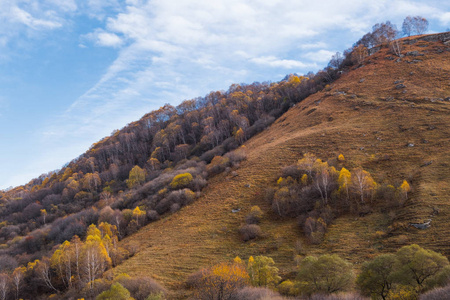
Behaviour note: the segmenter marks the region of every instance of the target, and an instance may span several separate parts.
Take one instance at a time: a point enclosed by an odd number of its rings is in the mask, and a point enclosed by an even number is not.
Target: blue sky
[[[446,1],[367,1],[347,0],[343,1],[221,0],[149,0],[0,0],[0,189],[23,184],[41,174],[59,168],[88,149],[93,143],[139,118],[146,113],[167,103],[175,105],[186,99],[202,96],[213,90],[226,90],[231,83],[279,80],[289,73],[305,73],[323,68],[336,51],[342,51],[349,47],[376,23],[389,20],[399,27],[406,15],[421,15],[430,21],[429,32],[446,31],[450,26],[450,4]]]

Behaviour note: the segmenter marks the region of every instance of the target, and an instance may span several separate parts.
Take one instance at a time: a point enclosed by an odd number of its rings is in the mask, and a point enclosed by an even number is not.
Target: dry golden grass
[[[236,256],[246,259],[251,255],[263,254],[273,257],[283,276],[291,276],[295,270],[295,244],[302,236],[295,219],[277,219],[263,199],[265,187],[272,185],[282,167],[294,163],[304,152],[311,152],[323,159],[335,159],[341,152],[345,157],[344,167],[351,168],[359,165],[371,172],[378,182],[389,182],[398,185],[406,178],[414,188],[405,206],[389,216],[378,211],[365,217],[349,216],[339,217],[331,227],[321,245],[309,245],[305,242],[304,253],[309,254],[336,253],[358,264],[381,252],[394,251],[402,245],[413,243],[450,255],[450,102],[436,99],[450,97],[450,48],[439,42],[430,43],[421,41],[405,47],[404,52],[416,50],[426,55],[417,57],[406,56],[397,62],[386,48],[369,57],[364,66],[346,73],[326,91],[315,94],[291,109],[269,128],[246,143],[248,159],[236,170],[239,176],[233,177],[222,174],[212,179],[199,200],[175,214],[147,226],[122,242],[140,244],[140,252],[117,268],[113,272],[152,276],[173,291],[170,298],[186,298],[189,294],[183,284],[189,274],[205,266],[232,259]],[[252,205],[259,205],[265,213],[261,226],[265,236],[255,241],[242,242],[237,232]],[[440,211],[432,217],[432,227],[426,230],[419,230],[407,225],[411,222],[421,222],[431,218],[433,207]],[[392,223],[392,217],[397,229],[387,236],[382,234]],[[399,79],[407,88],[396,89]],[[242,208],[239,213],[231,213],[233,208]],[[416,63],[407,63],[414,59],[421,59]],[[437,48],[444,49],[442,53],[437,52]],[[415,145],[408,148],[408,142]],[[390,55],[395,60],[387,60]]]

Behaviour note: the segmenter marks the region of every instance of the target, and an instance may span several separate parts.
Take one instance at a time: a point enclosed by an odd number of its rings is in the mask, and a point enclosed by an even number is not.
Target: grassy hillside
[[[231,259],[238,255],[246,259],[251,255],[263,254],[273,257],[283,277],[290,277],[295,270],[296,242],[303,239],[295,219],[278,219],[264,200],[264,189],[275,182],[281,167],[294,163],[303,153],[310,152],[325,160],[334,159],[341,153],[346,157],[345,168],[361,166],[373,174],[377,182],[392,182],[398,184],[404,179],[409,180],[413,189],[405,207],[388,214],[378,211],[362,217],[350,215],[338,218],[328,230],[324,242],[318,245],[310,245],[304,240],[303,254],[336,253],[357,264],[381,252],[391,252],[403,245],[414,243],[450,255],[450,135],[450,47],[440,42],[415,41],[411,43],[404,39],[403,49],[404,57],[400,58],[390,54],[388,49],[384,48],[366,59],[362,66],[348,72],[332,85],[293,107],[269,128],[246,142],[247,158],[236,171],[238,176],[221,174],[212,179],[199,200],[175,214],[149,225],[121,242],[125,244],[139,244],[140,252],[112,271],[117,274],[123,272],[133,275],[150,275],[170,289],[174,298],[182,298],[190,293],[184,290],[183,283],[189,274],[204,266]],[[265,237],[245,243],[241,241],[237,232],[252,205],[259,205],[265,213],[261,226]],[[422,222],[432,218],[431,227],[425,231],[408,226],[410,222]],[[380,236],[376,231],[391,232]],[[231,213],[236,208],[242,209],[237,213]]]

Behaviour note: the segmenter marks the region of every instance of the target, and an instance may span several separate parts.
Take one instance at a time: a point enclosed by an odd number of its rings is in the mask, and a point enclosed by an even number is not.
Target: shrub
[[[308,217],[305,222],[303,226],[303,228],[305,235],[309,238],[310,242],[314,244],[318,244],[321,242],[326,231],[327,226],[324,220],[320,217],[317,219],[310,217]]]
[[[181,206],[177,203],[175,203],[171,205],[170,209],[170,213],[174,213],[178,211],[179,209],[180,211]]]
[[[95,298],[97,299],[95,300],[104,300],[102,299],[109,300],[127,300],[131,299],[129,291],[119,283],[114,283],[109,290],[103,292]]]
[[[257,224],[261,221],[263,213],[259,206],[253,206],[251,209],[250,213],[247,215],[245,220],[247,224]]]
[[[436,288],[424,294],[419,297],[420,300],[433,300],[450,299],[450,285],[447,285],[447,286],[440,288]]]
[[[279,269],[274,266],[275,263],[272,258],[265,256],[259,256],[249,258],[247,267],[250,277],[250,281],[253,286],[262,286],[266,287],[270,286],[274,286],[282,279],[278,275]]]
[[[217,147],[204,153],[200,156],[200,160],[207,162],[205,163],[210,163],[215,156],[219,156],[224,154],[225,153],[225,149],[221,146],[219,146]]]
[[[173,189],[178,189],[183,188],[187,186],[192,182],[193,178],[193,176],[189,173],[183,173],[175,176],[170,184],[170,187]]]
[[[247,224],[240,227],[239,232],[243,241],[246,241],[257,238],[258,237],[261,235],[261,230],[259,226],[255,224]]]
[[[370,300],[358,294],[354,293],[344,293],[342,294],[333,295],[315,294],[313,295],[308,299],[313,300]]]
[[[298,180],[300,175],[301,175],[297,165],[291,165],[281,169],[281,177],[287,178],[288,177]]]
[[[297,296],[299,292],[297,287],[296,289],[296,284],[290,280],[286,280],[279,284],[277,288],[280,293],[284,295],[291,296]]]
[[[298,278],[301,282],[300,291],[305,294],[310,295],[316,293],[320,293],[329,294],[348,290],[351,286],[354,278],[351,264],[336,255],[323,255],[319,257],[307,256],[301,261],[298,276]]]
[[[364,295],[371,296],[379,296],[382,298],[386,298],[390,291],[395,279],[394,272],[394,268],[397,268],[399,263],[395,255],[391,254],[384,254],[378,256],[372,260],[364,263],[360,273],[357,278],[356,283],[359,289]]]
[[[245,148],[242,147],[234,151],[226,153],[224,156],[224,157],[228,158],[230,162],[232,165],[236,165],[240,162],[247,159],[247,156],[245,152]]]
[[[215,156],[212,160],[210,164],[206,167],[209,176],[215,175],[220,173],[224,172],[227,167],[230,166],[230,159],[226,157],[220,156]]]
[[[268,288],[260,287],[245,287],[238,290],[233,298],[230,299],[235,300],[269,300],[267,299],[276,300],[281,300],[284,298],[281,295]]]
[[[147,213],[147,220],[148,218],[149,222],[151,222],[159,220],[160,217],[157,211],[153,210],[148,210]]]
[[[448,259],[444,256],[434,251],[425,249],[415,244],[411,245],[405,246],[398,250],[396,254],[401,266],[400,270],[398,271],[401,275],[400,283],[411,285],[417,287],[418,291],[422,292],[432,288],[446,284],[450,276],[450,265]]]
[[[238,289],[243,287],[248,284],[249,276],[244,265],[235,263],[233,264],[222,263],[212,267],[211,269],[205,269],[201,270],[201,278],[195,283],[196,289],[196,299],[237,299],[236,294]]]
[[[158,294],[160,293],[165,294],[166,290],[157,282],[153,279],[149,277],[138,277],[120,276],[117,281],[121,284],[130,292],[131,296],[137,300],[145,300],[149,295],[154,294]]]

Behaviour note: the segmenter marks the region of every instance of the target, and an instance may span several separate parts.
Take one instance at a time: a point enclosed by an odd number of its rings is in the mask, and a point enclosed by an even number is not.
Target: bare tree
[[[390,42],[396,38],[398,34],[398,32],[395,25],[390,22],[391,21],[387,21],[384,23],[378,23],[374,25],[372,29],[373,29],[372,35],[375,42],[375,44],[386,44]]]
[[[412,26],[413,18],[411,16],[407,16],[404,20],[402,26],[402,30],[403,34],[409,37],[413,31],[413,24]]]
[[[416,34],[420,35],[426,32],[428,28],[428,20],[420,16],[416,16],[412,17],[411,16],[407,16],[404,20],[403,22],[402,29],[404,35],[411,36],[412,33],[416,33]]]
[[[8,275],[9,274],[3,273],[1,274],[0,275],[0,299],[2,300],[6,300],[8,293],[8,291],[10,279]]]
[[[414,18],[413,16],[413,27],[415,32],[419,35],[423,34],[427,31],[428,27],[428,20],[424,18],[419,16],[415,16]]]
[[[344,59],[341,53],[339,52],[337,52],[333,55],[332,55],[331,59],[328,65],[328,66],[333,68],[335,69],[339,69],[344,60]]]

